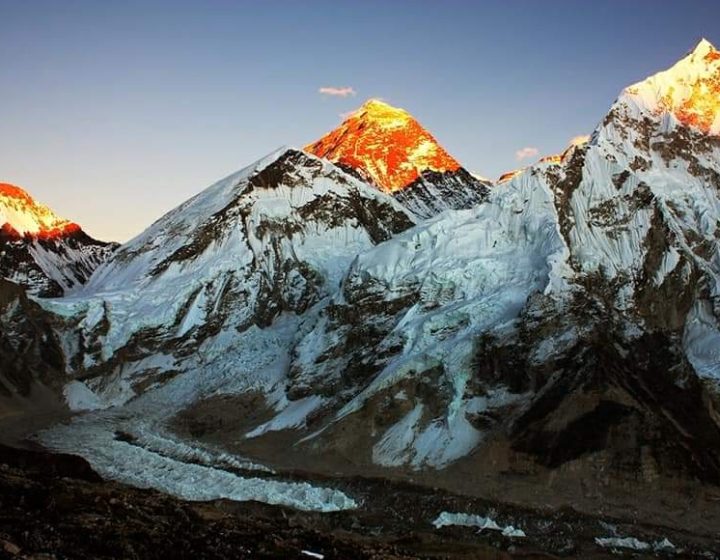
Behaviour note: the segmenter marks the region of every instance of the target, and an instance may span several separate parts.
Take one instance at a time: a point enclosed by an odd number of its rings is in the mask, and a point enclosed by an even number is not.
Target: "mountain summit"
[[[37,202],[26,191],[14,185],[0,182],[0,269],[2,277],[26,287],[31,294],[43,296],[58,296],[85,282],[99,263],[105,260],[115,246],[94,239],[87,235],[78,224],[62,218],[46,205]]]
[[[405,188],[420,177],[423,172],[428,170],[439,172],[456,171],[462,166],[440,146],[432,135],[428,132],[406,111],[375,99],[370,99],[354,112],[336,129],[328,133],[315,143],[306,146],[305,150],[316,155],[356,170],[367,180],[386,192],[392,192]]]
[[[29,236],[47,239],[57,238],[80,230],[80,226],[58,216],[48,207],[35,201],[28,193],[19,187],[5,183],[0,183],[0,221],[3,237],[25,237]]]
[[[305,151],[330,161],[395,197],[420,217],[427,217],[448,208],[458,209],[470,207],[482,201],[487,193],[487,184],[468,173],[409,112],[376,99],[370,99],[345,119],[339,127],[323,136],[320,140],[306,146]]]
[[[720,53],[709,41],[702,39],[694,49],[669,69],[658,73],[625,89],[621,98],[656,116],[666,114],[672,115],[676,121],[683,125],[692,127],[704,133],[716,135],[720,132]]]

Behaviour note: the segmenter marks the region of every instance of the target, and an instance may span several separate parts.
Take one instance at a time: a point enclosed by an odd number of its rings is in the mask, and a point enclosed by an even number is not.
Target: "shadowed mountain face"
[[[200,499],[207,489],[182,483],[199,461],[228,461],[217,449],[285,469],[408,478],[474,495],[501,492],[509,500],[592,509],[597,498],[618,511],[643,511],[688,529],[720,521],[720,507],[711,495],[720,482],[720,282],[720,147],[715,106],[704,97],[717,74],[720,55],[705,41],[672,68],[624,90],[589,140],[514,174],[477,198],[476,181],[406,113],[373,100],[309,149],[317,155],[286,148],[215,184],[161,218],[135,239],[119,248],[72,297],[32,303],[62,349],[56,367],[66,375],[65,397],[72,408],[93,411],[45,435],[45,443],[56,449],[81,453],[102,473]],[[698,506],[681,521],[669,514],[687,492]],[[213,491],[227,486],[215,466],[205,467]],[[349,503],[334,495],[330,509]]]
[[[49,208],[35,201],[28,193],[16,186],[0,183],[0,269],[3,277],[26,287],[31,294],[42,296],[60,296],[84,283],[98,265],[106,259],[117,245],[100,242],[88,236],[79,225],[59,217]]]
[[[38,386],[49,386],[57,391],[61,389],[65,381],[65,355],[60,341],[53,324],[54,317],[48,314],[35,302],[28,298],[24,288],[6,280],[0,279],[0,317],[2,317],[2,327],[0,333],[0,417],[5,410],[8,400],[28,398]]]

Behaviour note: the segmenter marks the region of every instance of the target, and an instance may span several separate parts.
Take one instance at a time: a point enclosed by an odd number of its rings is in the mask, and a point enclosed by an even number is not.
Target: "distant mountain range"
[[[10,375],[0,375],[1,393],[29,395],[40,384],[62,392],[70,408],[91,412],[44,435],[45,445],[85,456],[101,474],[182,494],[168,477],[169,464],[181,474],[191,446],[211,445],[278,469],[397,477],[474,495],[496,495],[529,505],[564,504],[592,512],[600,497],[613,507],[652,512],[679,526],[720,523],[720,503],[706,497],[704,488],[720,484],[720,52],[705,40],[673,67],[625,89],[587,140],[491,183],[471,175],[407,112],[370,99],[333,131],[303,149],[282,149],[205,189],[118,248],[95,241],[15,187],[0,186],[3,277],[37,295],[66,297],[30,298],[8,281],[1,286],[0,311],[6,336],[3,363],[24,360]],[[683,492],[695,493],[702,506],[681,520],[671,514]]]

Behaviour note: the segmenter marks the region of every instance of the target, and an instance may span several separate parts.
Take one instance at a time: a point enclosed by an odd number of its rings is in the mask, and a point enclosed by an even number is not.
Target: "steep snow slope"
[[[343,282],[342,289],[320,313],[311,331],[294,347],[287,390],[292,399],[324,398],[324,410],[313,412],[313,426],[298,446],[345,454],[370,432],[374,464],[442,467],[477,448],[488,435],[506,429],[515,450],[555,465],[603,451],[612,461],[625,443],[621,439],[605,444],[564,444],[568,429],[589,425],[610,431],[625,414],[638,416],[629,431],[645,441],[650,458],[633,453],[627,463],[648,461],[701,478],[718,479],[720,434],[711,403],[717,398],[718,364],[717,302],[720,152],[717,137],[646,98],[641,106],[634,92],[655,88],[656,77],[624,91],[588,144],[573,146],[559,158],[548,158],[495,188],[485,204],[470,213],[454,212],[425,223],[359,256]],[[704,42],[671,70],[675,80],[685,84],[715,76],[717,59]],[[662,346],[652,356],[647,353],[652,344]],[[664,89],[656,89],[656,100],[666,97]],[[655,381],[642,392],[639,387],[653,377]],[[375,419],[364,429],[362,418]],[[504,363],[488,366],[503,355]],[[563,376],[567,363],[576,364]]]
[[[670,69],[626,89],[613,106],[582,156],[578,155],[574,166],[582,166],[582,177],[568,185],[571,190],[562,196],[569,220],[564,226],[577,268],[584,273],[600,272],[608,280],[614,280],[618,287],[617,306],[629,308],[640,317],[645,328],[675,330],[685,327],[685,345],[688,356],[701,375],[720,381],[720,351],[709,342],[718,327],[720,263],[720,138],[715,124],[720,118],[720,54],[704,39],[694,50]]]
[[[635,118],[648,117],[652,119],[662,119],[662,131],[670,131],[679,125],[683,125],[707,134],[716,135],[720,133],[720,54],[711,43],[703,38],[694,50],[672,67],[628,88],[624,91],[620,101]]]
[[[427,218],[449,208],[469,208],[481,202],[487,195],[489,184],[470,174],[438,144],[434,137],[426,130],[405,110],[393,107],[382,101],[371,99],[353,113],[336,129],[328,133],[316,142],[305,147],[306,151],[334,162],[384,191],[390,193],[417,216]]]
[[[92,239],[76,224],[58,216],[46,206],[38,203],[25,191],[16,186],[0,183],[0,269],[4,278],[25,286],[32,294],[44,296],[58,296],[84,283],[96,267],[107,258],[115,246]]]
[[[346,269],[358,253],[412,225],[412,219],[396,202],[324,161],[295,150],[283,149],[221,181],[161,218],[142,234],[121,247],[108,262],[98,269],[87,286],[73,297],[47,302],[46,306],[67,317],[73,328],[64,339],[73,369],[103,372],[109,367],[125,381],[134,375],[133,359],[151,360],[156,366],[137,366],[138,383],[157,369],[169,369],[175,360],[198,358],[194,355],[203,344],[237,345],[234,335],[255,327],[266,328],[282,313],[301,314],[337,288]]]
[[[548,289],[544,297],[531,297],[522,315],[522,328],[514,336],[492,342],[487,352],[505,355],[505,361],[492,369],[492,375],[515,380],[519,387],[534,387],[533,396],[513,420],[509,430],[511,448],[553,468],[574,463],[574,473],[583,468],[598,475],[608,463],[621,467],[619,472],[642,472],[641,482],[651,483],[658,476],[682,476],[716,483],[720,478],[720,430],[716,413],[720,380],[718,342],[718,275],[720,271],[720,141],[711,129],[687,117],[687,98],[682,95],[672,104],[663,101],[671,94],[716,77],[718,53],[704,41],[670,70],[625,89],[586,145],[574,148],[559,162],[548,161],[527,169],[501,188],[529,181],[554,193],[559,230],[567,247],[569,273],[567,289]]]
[[[552,193],[529,182],[523,182],[492,193],[487,203],[472,210],[450,213],[415,228],[359,256],[349,271],[340,293],[327,306],[313,330],[296,346],[289,391],[301,394],[310,390],[325,395],[340,395],[341,406],[329,421],[335,423],[358,411],[378,394],[389,398],[386,422],[402,412],[373,448],[373,461],[386,465],[441,466],[468,453],[482,440],[482,432],[473,426],[471,417],[508,405],[514,399],[502,385],[483,395],[473,389],[479,335],[493,333],[500,335],[512,327],[530,294],[555,283],[562,284],[564,245],[558,230]]]

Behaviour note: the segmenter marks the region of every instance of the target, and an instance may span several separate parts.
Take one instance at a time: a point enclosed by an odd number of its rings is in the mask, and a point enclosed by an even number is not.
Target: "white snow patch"
[[[418,435],[414,443],[415,454],[410,464],[418,470],[425,464],[440,468],[470,453],[482,440],[482,433],[475,429],[468,421],[463,411],[450,414],[449,418],[435,420]]]
[[[472,514],[459,513],[441,512],[433,522],[436,529],[447,526],[454,526],[477,527],[480,531],[485,530],[501,531],[504,536],[512,538],[523,538],[527,536],[524,531],[511,525],[502,527],[489,517],[485,517]]]
[[[606,548],[621,548],[637,550],[648,550],[652,547],[649,543],[639,540],[633,537],[607,537],[603,538],[595,538],[595,542],[600,546]]]
[[[252,438],[257,437],[269,431],[278,431],[288,429],[304,427],[308,415],[322,406],[324,399],[315,395],[313,395],[296,401],[289,401],[280,413],[271,420],[257,427],[245,435],[246,438]]]
[[[711,305],[709,301],[697,301],[693,306],[687,316],[683,342],[688,359],[700,377],[708,378],[720,383],[720,327],[712,312]]]
[[[105,402],[95,393],[81,381],[73,381],[64,386],[63,393],[68,407],[73,411],[86,411],[103,409],[110,406]]]
[[[183,336],[194,327],[202,325],[206,319],[206,315],[205,308],[207,304],[207,296],[205,288],[202,288],[198,293],[186,313],[179,327],[177,335],[179,337]]]
[[[656,551],[672,551],[676,548],[674,544],[666,538],[661,541],[656,541],[653,545],[653,549]]]
[[[675,545],[669,539],[665,538],[652,543],[645,542],[633,537],[606,537],[602,538],[595,538],[595,543],[604,548],[629,549],[642,551],[651,549],[657,552],[670,552],[675,550]]]
[[[407,460],[407,454],[416,436],[417,429],[417,425],[420,420],[424,406],[419,402],[415,407],[398,422],[387,430],[379,442],[373,447],[373,462],[380,465],[389,467],[400,466]]]
[[[467,415],[477,414],[509,404],[518,399],[521,395],[512,395],[504,388],[489,391],[486,396],[469,399],[461,399],[456,403],[451,403],[448,416],[434,419],[424,425],[420,425],[425,406],[420,402],[416,403],[415,407],[385,432],[380,440],[373,448],[373,461],[381,466],[394,467],[409,464],[417,470],[427,465],[439,468],[457,459],[466,455],[482,441],[483,434],[472,426],[468,420]]]

